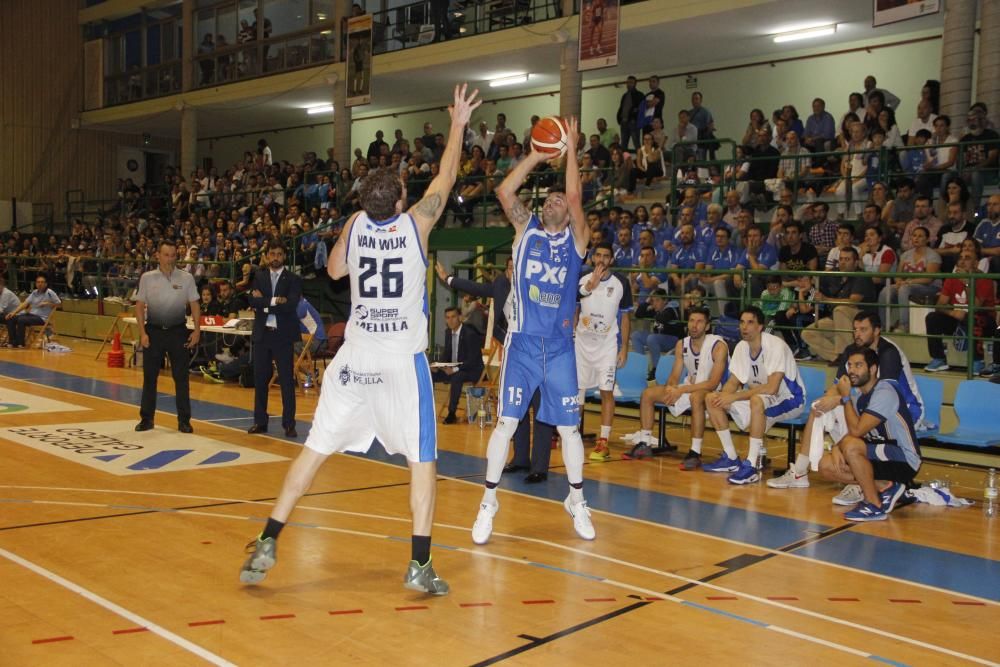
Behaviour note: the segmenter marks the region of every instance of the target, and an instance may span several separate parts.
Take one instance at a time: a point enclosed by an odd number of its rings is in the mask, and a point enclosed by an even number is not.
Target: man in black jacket
[[[645,95],[636,89],[637,79],[633,76],[628,76],[626,83],[626,90],[621,99],[617,114],[617,121],[620,127],[620,135],[622,150],[629,150],[630,140],[634,146],[634,150],[638,150],[641,144],[638,125],[638,112]]]
[[[445,319],[447,326],[445,333],[444,358],[437,361],[456,366],[446,366],[434,371],[432,376],[435,382],[445,382],[450,384],[448,411],[443,424],[457,424],[456,412],[464,382],[478,382],[483,370],[482,351],[482,338],[473,327],[463,325],[460,318],[460,311],[453,307],[445,310]]]
[[[528,483],[538,483],[546,480],[551,454],[551,443],[554,432],[553,425],[534,420],[534,441],[536,445],[532,450],[531,443],[531,420],[528,413],[520,421],[513,437],[514,451],[512,460],[503,470],[504,474],[525,471],[530,471],[524,480]],[[508,297],[511,289],[512,259],[508,258],[505,271],[489,283],[476,282],[450,275],[439,261],[436,266],[436,271],[440,279],[453,289],[480,297],[493,299],[494,322],[492,334],[498,344],[503,345],[507,332]],[[537,413],[540,403],[540,394],[537,390],[531,400],[532,411]]]
[[[286,437],[297,438],[295,419],[296,408],[295,379],[293,372],[293,344],[301,341],[300,324],[297,315],[297,307],[302,295],[302,279],[285,268],[285,250],[281,245],[269,247],[267,255],[268,269],[258,271],[254,278],[250,301],[255,314],[252,337],[255,387],[254,424],[247,432],[251,434],[264,433],[268,428],[268,388],[272,375],[272,362],[277,367],[282,398],[282,424]]]

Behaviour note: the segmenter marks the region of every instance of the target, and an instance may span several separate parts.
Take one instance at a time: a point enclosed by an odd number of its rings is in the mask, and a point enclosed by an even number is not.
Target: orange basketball
[[[533,127],[531,133],[531,141],[532,149],[543,153],[551,154],[553,158],[560,157],[566,153],[568,146],[568,134],[565,122],[558,116],[548,116],[539,120]]]

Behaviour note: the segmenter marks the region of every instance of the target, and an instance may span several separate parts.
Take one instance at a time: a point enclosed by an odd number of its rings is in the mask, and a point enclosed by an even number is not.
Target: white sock
[[[759,454],[763,445],[763,439],[751,437],[749,440],[749,449],[746,461],[749,461],[756,469]]]
[[[716,432],[720,440],[725,453],[727,457],[734,460],[738,458],[732,438],[731,433],[728,429]]]
[[[701,454],[703,438],[692,438],[691,447],[691,451],[696,452],[694,453]]]
[[[602,424],[600,428],[600,438],[607,439],[610,437],[611,431],[611,426]]]
[[[557,430],[562,440],[562,453],[567,478],[570,484],[582,483],[583,479],[584,449],[581,436],[576,426],[558,426]]]
[[[643,444],[649,445],[652,439],[651,430],[641,430],[639,437],[639,442]]]
[[[571,504],[576,504],[584,501],[585,500],[582,489],[578,489],[574,487],[570,486],[569,491],[569,496]]]
[[[485,487],[484,494],[481,503],[487,504],[496,505],[497,501],[496,497],[497,495],[497,491],[496,487],[492,488]]]
[[[801,475],[805,475],[808,473],[809,463],[809,457],[803,453],[798,453],[793,467],[796,474]]]

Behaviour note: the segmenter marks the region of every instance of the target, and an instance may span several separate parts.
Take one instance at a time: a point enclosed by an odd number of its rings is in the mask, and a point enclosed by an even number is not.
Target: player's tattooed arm
[[[514,198],[506,212],[511,223],[516,227],[526,225],[530,218],[531,214],[530,212],[520,200],[521,199]]]
[[[414,206],[413,212],[418,216],[432,220],[436,220],[441,211],[442,202],[439,194],[435,193],[429,193]]]

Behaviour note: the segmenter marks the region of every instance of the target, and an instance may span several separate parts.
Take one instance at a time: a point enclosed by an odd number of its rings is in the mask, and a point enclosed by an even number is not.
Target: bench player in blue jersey
[[[411,471],[410,505],[413,521],[411,560],[402,581],[407,588],[436,595],[448,594],[448,584],[437,576],[431,564],[430,545],[436,490],[436,425],[431,375],[426,356],[428,319],[426,287],[427,261],[425,251],[431,229],[444,210],[456,178],[464,128],[480,101],[464,85],[455,87],[450,130],[438,173],[416,205],[403,213],[406,194],[396,170],[374,169],[362,183],[359,192],[362,209],[349,219],[329,257],[328,274],[334,279],[350,276],[352,310],[345,332],[345,342],[329,365],[308,439],[286,476],[281,492],[262,534],[248,545],[251,552],[240,572],[242,583],[257,584],[275,564],[277,538],[301,496],[309,489],[318,471],[331,453],[368,451],[376,439],[388,453],[405,455]]]
[[[589,233],[582,207],[581,182],[575,149],[567,151],[565,192],[549,190],[540,217],[530,212],[516,195],[525,178],[551,156],[535,149],[508,175],[495,192],[514,229],[511,305],[506,353],[501,370],[498,421],[487,448],[486,488],[472,532],[473,542],[485,545],[492,531],[493,518],[499,508],[496,491],[508,453],[509,443],[537,388],[542,392],[538,420],[555,425],[563,442],[563,455],[570,491],[563,505],[572,518],[575,530],[583,539],[594,539],[595,533],[582,489],[584,450],[578,427],[579,407],[573,333],[577,290],[581,267],[588,248]],[[567,119],[568,137],[578,137],[578,121]]]

